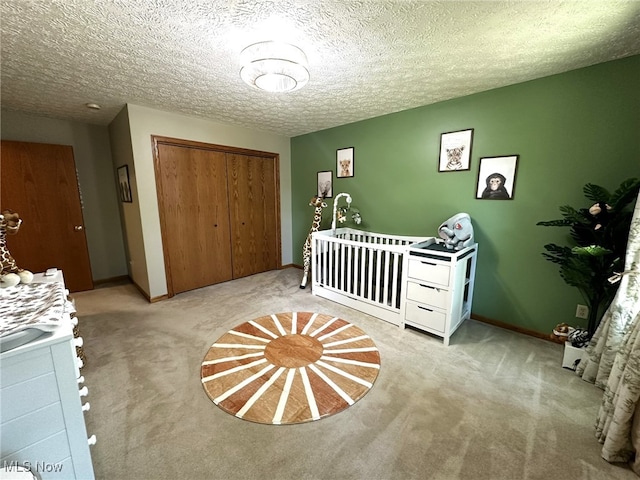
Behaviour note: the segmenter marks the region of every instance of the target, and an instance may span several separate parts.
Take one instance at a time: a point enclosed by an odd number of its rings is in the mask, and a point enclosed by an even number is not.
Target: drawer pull
[[[84,383],[85,379],[84,376],[81,376],[77,378],[77,383],[79,384]]]
[[[76,337],[78,338],[74,338],[74,345],[77,347],[82,347],[83,345],[83,338],[81,337]]]
[[[79,390],[79,394],[82,398],[82,396],[87,396],[89,392],[87,386],[84,386],[83,388]]]
[[[427,265],[436,266],[437,266],[437,264],[429,262],[421,261],[420,263]]]
[[[87,441],[88,441],[88,445],[95,445],[97,440],[95,434],[93,435],[90,436],[92,437],[89,437]]]
[[[431,312],[433,312],[433,310],[422,306],[421,305],[417,305],[418,308],[424,310]]]
[[[418,284],[422,287],[431,289],[435,290],[439,292],[440,290],[440,289],[435,287],[423,284]]]
[[[82,405],[82,411],[84,411],[85,412],[90,410],[90,403],[88,402]]]

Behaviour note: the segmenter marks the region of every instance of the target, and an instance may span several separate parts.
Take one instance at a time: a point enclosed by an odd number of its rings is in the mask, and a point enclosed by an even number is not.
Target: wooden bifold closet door
[[[168,291],[169,297],[182,292],[249,275],[279,268],[280,258],[279,191],[277,171],[277,156],[243,150],[153,136],[156,178]]]
[[[238,278],[278,268],[280,262],[279,257],[280,245],[274,241],[279,238],[276,216],[278,209],[276,182],[275,159],[271,158],[232,154],[227,154],[227,180],[229,191],[231,226],[231,237],[233,256],[233,277]]]

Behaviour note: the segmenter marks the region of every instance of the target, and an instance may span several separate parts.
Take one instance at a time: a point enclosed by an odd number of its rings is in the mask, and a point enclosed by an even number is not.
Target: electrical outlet
[[[576,310],[576,315],[575,313],[576,318],[588,319],[589,310],[588,307],[584,305],[578,304]]]

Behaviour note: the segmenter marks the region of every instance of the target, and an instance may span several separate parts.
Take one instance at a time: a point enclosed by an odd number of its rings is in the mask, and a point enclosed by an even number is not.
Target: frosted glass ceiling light
[[[303,51],[293,45],[281,42],[271,41],[265,41],[248,46],[240,54],[242,66],[240,73],[241,78],[249,85],[264,91],[280,93],[293,91],[302,88],[309,81],[309,74],[306,57]]]

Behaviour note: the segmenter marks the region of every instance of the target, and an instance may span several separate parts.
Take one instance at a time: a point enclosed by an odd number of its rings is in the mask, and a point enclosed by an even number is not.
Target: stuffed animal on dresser
[[[18,213],[8,210],[4,210],[0,215],[0,288],[4,288],[14,286],[20,283],[28,284],[32,282],[33,278],[32,272],[19,268],[8,250],[6,243],[6,235],[13,235],[17,233],[22,222]]]
[[[474,244],[474,233],[472,223],[469,215],[465,213],[458,213],[441,224],[438,231],[439,236],[443,239],[447,249],[460,250]]]

